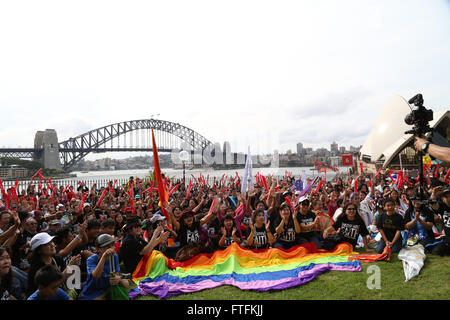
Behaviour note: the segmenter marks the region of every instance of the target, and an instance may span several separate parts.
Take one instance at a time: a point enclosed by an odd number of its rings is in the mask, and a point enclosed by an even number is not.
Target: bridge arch
[[[136,130],[148,130],[152,129],[178,137],[189,145],[195,150],[202,150],[213,143],[195,131],[178,123],[156,119],[143,119],[141,120],[133,120],[121,122],[109,125],[89,131],[78,136],[59,143],[60,162],[63,168],[68,168],[73,166],[91,152],[99,151],[103,152],[118,151],[145,151],[141,149],[111,148],[106,148],[107,143],[120,136]],[[165,152],[173,151],[163,145],[158,144],[158,150]]]

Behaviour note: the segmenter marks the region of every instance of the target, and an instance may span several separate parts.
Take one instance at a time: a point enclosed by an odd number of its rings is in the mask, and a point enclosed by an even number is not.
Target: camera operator
[[[414,144],[416,150],[419,151],[423,151],[423,153],[427,153],[436,158],[450,164],[450,148],[446,147],[442,147],[431,143],[425,139],[416,136]],[[428,146],[425,145],[427,142]]]
[[[447,256],[450,255],[450,187],[443,190],[438,197],[439,201],[438,202],[438,206],[435,210],[438,216],[435,222],[442,222],[445,235],[442,239],[442,242],[438,243],[432,250],[432,254],[443,256]]]

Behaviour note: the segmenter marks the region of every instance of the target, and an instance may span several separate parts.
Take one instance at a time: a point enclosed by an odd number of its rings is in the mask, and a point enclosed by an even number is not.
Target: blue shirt
[[[112,269],[110,263],[110,259],[106,259],[101,277],[96,279],[92,276],[92,272],[94,271],[98,264],[100,260],[99,255],[95,254],[89,257],[86,261],[87,273],[88,274],[86,282],[79,297],[80,299],[93,300],[99,296],[107,290],[110,286],[110,274]],[[113,255],[114,272],[120,272],[119,262],[117,253]]]
[[[60,288],[58,288],[58,291],[56,295],[47,299],[48,300],[69,300],[70,298],[65,291]],[[39,290],[37,290],[26,300],[46,300],[39,296]]]

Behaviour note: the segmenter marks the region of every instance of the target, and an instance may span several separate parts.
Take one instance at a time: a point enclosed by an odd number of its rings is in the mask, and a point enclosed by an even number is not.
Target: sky
[[[295,152],[297,143],[302,142],[304,147],[329,149],[333,141],[345,147],[362,145],[373,127],[384,103],[395,93],[407,99],[418,93],[423,93],[426,107],[435,110],[450,109],[450,0],[330,1],[253,1],[243,0],[214,1],[208,0],[168,1],[47,1],[36,1],[0,1],[0,109],[3,120],[0,129],[0,147],[32,147],[36,130],[56,129],[59,142],[109,124],[128,120],[145,119],[158,114],[157,119],[177,122],[194,130],[213,142],[230,141],[233,151],[244,152],[253,144],[253,154],[270,152],[274,149],[284,152],[289,149]],[[100,154],[87,156],[88,160],[105,157]],[[115,154],[116,159],[126,155]]]

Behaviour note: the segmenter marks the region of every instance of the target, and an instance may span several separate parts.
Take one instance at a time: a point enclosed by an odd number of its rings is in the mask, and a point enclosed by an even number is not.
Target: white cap
[[[31,250],[34,250],[40,246],[48,243],[53,240],[54,236],[50,236],[49,234],[45,232],[41,232],[41,233],[36,234],[30,241]]]
[[[155,223],[156,221],[160,221],[165,220],[165,216],[159,214],[155,214],[155,216],[154,214],[150,220],[151,223]]]
[[[64,205],[62,204],[58,204],[56,207],[57,209],[62,208],[64,208]]]
[[[298,203],[301,203],[306,200],[310,200],[308,198],[308,196],[305,196],[305,195],[301,197],[300,198],[298,201]]]

